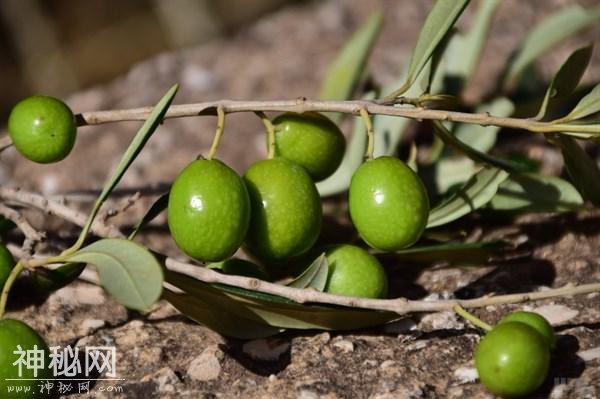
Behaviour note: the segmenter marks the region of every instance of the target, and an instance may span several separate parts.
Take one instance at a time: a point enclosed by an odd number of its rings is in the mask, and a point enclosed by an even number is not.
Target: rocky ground
[[[22,289],[13,299],[9,316],[25,320],[45,336],[50,345],[115,345],[118,352],[118,376],[125,381],[98,383],[87,396],[71,393],[71,397],[123,398],[202,397],[366,397],[389,398],[430,397],[489,397],[474,380],[472,353],[481,333],[450,313],[415,315],[385,327],[347,333],[313,331],[287,332],[270,339],[245,342],[227,339],[183,317],[162,301],[146,316],[124,310],[96,286],[81,282],[65,288],[46,298],[32,298]],[[174,82],[182,84],[176,103],[228,98],[261,99],[316,97],[320,78],[341,44],[375,6],[371,2],[332,0],[290,6],[227,38],[174,54],[164,54],[132,68],[130,73],[104,86],[78,93],[67,99],[76,112],[150,105]],[[600,281],[600,212],[589,209],[576,215],[528,215],[512,218],[489,215],[471,217],[453,226],[475,239],[503,238],[516,245],[513,254],[473,268],[435,268],[409,264],[388,264],[394,294],[415,297],[473,297],[489,293],[523,292],[574,283]],[[69,205],[86,209],[136,130],[138,123],[121,123],[81,129],[76,147],[67,161],[44,167],[23,161],[12,149],[2,154],[0,181],[51,196],[70,194]],[[474,312],[492,324],[513,308],[537,309],[553,321],[560,336],[550,377],[536,395],[557,398],[594,398],[599,395],[600,359],[584,362],[581,357],[591,356],[589,350],[600,346],[600,295],[594,294],[511,306],[493,306]],[[145,194],[132,209],[112,221],[119,224],[131,223],[193,157],[209,149],[215,118],[206,117],[165,122],[125,177],[115,196],[117,203],[140,189]],[[509,1],[501,7],[480,69],[466,97],[474,102],[492,88],[503,61],[529,28],[546,13],[573,1]],[[383,83],[392,82],[409,54],[430,2],[384,1],[386,24],[370,65],[375,79]],[[264,142],[260,121],[252,115],[229,115],[220,157],[241,172],[256,158],[264,157]],[[45,251],[63,245],[78,232],[58,220],[29,213],[35,225],[49,233]],[[143,242],[159,252],[177,255],[162,218],[141,237]],[[570,40],[539,64],[544,77],[553,73],[575,43]],[[552,170],[561,170],[555,154],[534,139],[529,143]],[[584,80],[600,81],[600,53],[596,50],[591,69]],[[599,39],[597,28],[575,39],[582,42]],[[468,10],[460,24],[468,23],[472,15]]]

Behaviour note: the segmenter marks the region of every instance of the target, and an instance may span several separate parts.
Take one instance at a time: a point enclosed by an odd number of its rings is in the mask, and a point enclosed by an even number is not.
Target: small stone
[[[459,320],[455,312],[449,311],[443,312],[438,312],[424,316],[421,320],[420,324],[419,329],[424,330],[456,329],[460,329],[464,328],[464,323]]]
[[[381,363],[380,368],[385,370],[396,366],[397,362],[393,360],[385,360],[385,361]]]
[[[143,382],[150,381],[156,383],[158,392],[164,393],[175,392],[175,386],[179,384],[180,380],[172,369],[168,367],[164,367],[151,374],[144,376],[141,381]]]
[[[337,348],[346,353],[349,353],[354,351],[354,344],[351,342],[347,340],[341,340],[334,343],[333,342],[333,346]]]
[[[85,319],[81,324],[79,329],[80,335],[84,335],[82,336],[88,335],[102,328],[107,324],[104,320],[96,319]]]
[[[546,305],[533,309],[532,311],[541,315],[547,319],[552,325],[558,325],[563,324],[568,321],[576,317],[580,313],[576,310],[563,305],[555,305]]]
[[[216,355],[218,348],[214,347],[208,347],[199,356],[192,360],[187,370],[187,374],[194,380],[199,381],[208,381],[213,380],[219,377],[221,370],[221,366],[219,360]]]
[[[319,397],[320,396],[316,393],[315,392],[304,389],[302,390],[300,390],[297,396],[297,399],[318,399]]]
[[[56,304],[61,304],[74,306],[85,305],[100,305],[104,303],[106,299],[104,292],[101,287],[86,284],[69,285],[57,291],[51,295],[48,301],[50,306],[56,306]]]
[[[270,361],[277,360],[284,353],[290,350],[291,344],[288,340],[284,340],[276,337],[274,338],[259,339],[246,342],[242,347],[244,353],[257,360]]]
[[[478,376],[478,373],[476,369],[471,367],[460,367],[454,371],[454,376],[458,381],[461,384],[471,383],[477,380]]]
[[[270,374],[268,378],[269,383],[270,382],[274,382],[278,380],[276,379],[278,379],[276,375],[272,374]]]

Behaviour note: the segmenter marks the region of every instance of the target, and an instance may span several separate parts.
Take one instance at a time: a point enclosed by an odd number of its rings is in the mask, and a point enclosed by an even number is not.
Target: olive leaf
[[[560,147],[567,172],[573,183],[582,196],[597,206],[600,206],[600,170],[595,162],[577,143],[575,139],[561,135],[556,134],[549,140],[553,143]]]
[[[328,100],[347,100],[351,98],[357,84],[363,73],[372,49],[380,31],[383,19],[382,13],[379,11],[373,13],[358,31],[352,36],[339,53],[334,61],[329,68],[327,73],[322,83],[320,98]],[[341,114],[334,114],[329,116],[337,123],[341,117]]]
[[[593,51],[593,45],[589,45],[575,50],[562,65],[553,78],[546,92],[538,113],[534,119],[540,120],[546,115],[547,109],[552,99],[562,97],[568,95],[576,88],[588,65]]]
[[[437,47],[454,25],[456,21],[470,1],[468,0],[457,0],[453,1],[437,1],[429,13],[421,30],[411,57],[405,82],[396,90],[385,98],[395,98],[401,96],[410,88],[417,78],[419,74],[425,66]]]
[[[328,262],[324,253],[323,253],[311,263],[308,268],[306,268],[302,274],[286,285],[295,288],[312,288],[319,291],[323,291],[326,285],[329,272]]]
[[[513,174],[505,181],[500,186],[497,193],[491,201],[489,205],[491,209],[500,210],[535,211],[539,212],[557,212],[572,211],[579,208],[583,203],[583,199],[577,190],[568,182],[560,178],[553,176],[548,176],[531,173],[525,173],[521,174]]]
[[[560,123],[569,122],[580,119],[593,114],[600,111],[600,82],[592,90],[592,91],[582,98],[572,111],[566,116],[557,120],[556,120],[551,123]]]
[[[521,76],[524,70],[534,61],[548,50],[570,36],[600,20],[600,7],[596,7],[587,9],[578,5],[574,5],[563,9],[545,19],[532,29],[510,62],[507,64],[504,75],[504,86],[511,86],[515,84]]]
[[[485,167],[474,175],[455,193],[445,201],[431,210],[428,221],[427,228],[437,227],[451,222],[487,204],[495,195],[500,185],[510,174],[502,169],[491,167]]]
[[[70,262],[86,263],[95,266],[99,274],[101,284],[111,296],[124,306],[137,310],[146,310],[159,299],[162,291],[163,277],[163,270],[156,258],[144,247],[132,241],[118,238],[110,238],[97,241],[67,257],[66,260]]]
[[[469,264],[485,262],[493,255],[509,247],[508,243],[504,241],[489,241],[487,242],[475,242],[471,243],[457,242],[452,242],[432,245],[416,246],[398,251],[390,255],[393,259],[424,263],[430,263],[439,261],[448,262],[452,264]]]
[[[81,232],[75,247],[78,248],[82,245],[101,206],[119,182],[131,164],[143,148],[146,143],[162,121],[178,89],[178,85],[173,85],[156,105],[147,119],[139,130],[124,154],[116,169],[105,184],[104,188],[97,199],[84,227]]]
[[[241,317],[214,307],[197,297],[183,293],[176,293],[166,288],[163,292],[162,297],[170,303],[180,312],[184,315],[197,323],[202,324],[219,333],[225,336],[241,339],[254,339],[272,336],[284,331],[284,329],[270,326],[264,323],[259,323],[255,321]]]
[[[83,263],[67,263],[55,269],[49,269],[42,267],[35,268],[32,273],[32,280],[36,289],[42,292],[52,292],[64,287],[71,283],[79,277],[87,265]]]
[[[140,230],[153,220],[160,214],[167,209],[168,205],[169,195],[169,191],[161,195],[151,206],[146,213],[138,223],[133,229],[131,233],[129,234],[128,239],[133,240]]]

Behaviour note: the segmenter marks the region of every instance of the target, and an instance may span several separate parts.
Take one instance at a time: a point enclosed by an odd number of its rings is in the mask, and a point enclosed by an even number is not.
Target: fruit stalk
[[[467,320],[474,325],[486,331],[490,331],[494,328],[492,326],[478,318],[459,305],[455,305],[453,308],[454,312],[455,312],[462,317]]]
[[[276,140],[275,135],[275,129],[272,122],[264,112],[260,111],[256,111],[255,113],[261,120],[266,130],[267,136],[267,159],[273,159],[275,155],[275,149],[276,145],[275,140]]]
[[[372,122],[370,116],[368,112],[365,108],[360,108],[360,115],[366,128],[367,132],[368,139],[367,148],[365,154],[365,160],[369,160],[373,159],[374,147],[374,130]]]
[[[217,109],[217,125],[213,142],[207,156],[208,161],[209,160],[213,159],[217,152],[219,147],[222,136],[224,131],[225,117],[225,113],[223,107],[219,106]]]

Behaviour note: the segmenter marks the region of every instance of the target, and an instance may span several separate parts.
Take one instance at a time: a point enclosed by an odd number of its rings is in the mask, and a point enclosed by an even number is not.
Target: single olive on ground
[[[241,245],[247,232],[250,218],[250,204],[247,190],[240,176],[232,169],[220,161],[201,159],[192,162],[179,174],[171,188],[168,205],[168,223],[171,234],[178,247],[190,257],[203,262],[217,262],[229,258]]]
[[[50,163],[57,162],[65,158],[72,151],[76,138],[77,124],[73,113],[69,107],[61,101],[55,98],[46,96],[33,96],[20,101],[11,111],[8,122],[9,134],[15,147],[25,158],[38,163]]]
[[[329,272],[327,282],[324,291],[329,293],[350,296],[369,298],[386,298],[388,289],[388,279],[384,269],[378,260],[362,248],[351,245],[337,245],[324,248],[329,267]]]
[[[530,394],[540,387],[547,375],[550,363],[550,350],[544,337],[528,324],[515,321],[508,321],[498,325],[485,335],[478,345],[475,352],[475,363],[481,383],[493,394],[503,397],[520,397]]]
[[[50,394],[45,391],[41,393],[39,387],[40,381],[53,379],[52,371],[49,367],[37,368],[29,367],[25,365],[19,366],[18,361],[20,357],[19,350],[26,354],[27,351],[38,350],[44,351],[44,365],[50,365],[50,359],[48,346],[39,334],[26,324],[20,321],[11,319],[1,319],[0,324],[0,398],[12,399],[49,398]]]
[[[429,199],[423,183],[414,171],[399,159],[387,156],[383,156],[365,162],[357,169],[352,178],[349,191],[349,210],[352,221],[363,240],[372,248],[384,251],[395,251],[411,245],[418,240],[426,227],[429,211]]]
[[[342,133],[335,123],[322,114],[314,112],[299,113],[285,113],[276,117],[273,121],[276,133],[275,138],[275,154],[298,164],[306,169],[314,181],[320,181],[330,176],[339,167],[345,152],[346,142]]]
[[[225,261],[216,263],[212,263],[206,266],[212,269],[217,270],[225,274],[231,275],[235,275],[259,279],[261,280],[270,281],[270,276],[263,267],[252,262],[237,258],[232,258]]]
[[[0,243],[0,290],[3,288],[8,278],[10,273],[14,267],[16,262],[10,252],[4,244]]]
[[[517,311],[509,314],[500,320],[499,324],[511,321],[524,323],[535,329],[545,340],[549,348],[554,349],[556,339],[553,327],[551,325],[543,316],[537,313],[525,311]]]
[[[272,261],[277,261],[304,254],[311,248],[316,241],[320,233],[322,218],[322,211],[320,198],[314,183],[304,168],[292,162],[282,158],[257,161],[245,172],[244,179],[250,196],[251,208],[251,219],[246,241],[247,248],[251,254],[265,260]]]

